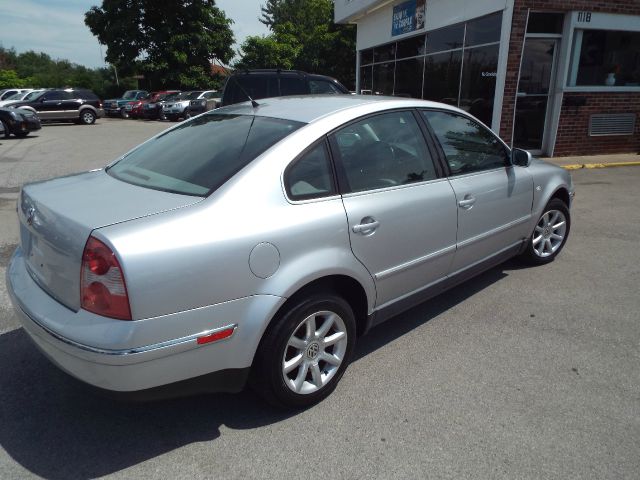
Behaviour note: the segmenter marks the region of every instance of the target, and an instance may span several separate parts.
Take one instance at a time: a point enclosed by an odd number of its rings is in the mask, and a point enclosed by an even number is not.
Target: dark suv
[[[30,110],[34,112],[39,116],[41,120],[73,120],[77,123],[89,125],[94,123],[97,118],[104,116],[104,112],[101,101],[94,93],[89,90],[83,89],[52,89],[41,92],[43,93],[27,101],[20,101],[10,104],[8,108],[18,108]]]
[[[248,101],[247,93],[255,100],[263,98],[296,95],[341,94],[349,94],[348,89],[335,79],[324,75],[310,74],[300,71],[267,69],[269,70],[250,70],[235,73],[229,77],[225,85],[221,104],[223,106],[241,102]]]

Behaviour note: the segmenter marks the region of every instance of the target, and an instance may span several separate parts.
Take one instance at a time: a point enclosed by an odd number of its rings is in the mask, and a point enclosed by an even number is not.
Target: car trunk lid
[[[27,185],[23,188],[18,211],[20,222],[21,244],[29,271],[33,279],[51,296],[70,309],[77,311],[80,307],[80,274],[83,251],[88,237],[94,229],[190,205],[201,201],[202,197],[183,195],[144,188],[115,179],[102,170],[98,170]]]

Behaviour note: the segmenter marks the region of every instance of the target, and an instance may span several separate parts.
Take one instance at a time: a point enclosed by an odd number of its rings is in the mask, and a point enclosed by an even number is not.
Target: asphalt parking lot
[[[563,253],[550,265],[530,269],[512,260],[377,328],[359,342],[356,357],[334,394],[315,408],[293,414],[272,410],[250,391],[237,395],[210,395],[145,404],[127,404],[99,397],[49,363],[32,345],[11,310],[4,282],[5,266],[18,241],[15,201],[21,184],[102,166],[142,141],[172,124],[103,118],[95,126],[48,125],[25,139],[0,139],[0,479],[44,477],[53,479],[116,478],[453,478],[639,478],[640,453],[640,212],[634,202],[640,182],[640,167],[573,171],[577,191],[570,237]]]

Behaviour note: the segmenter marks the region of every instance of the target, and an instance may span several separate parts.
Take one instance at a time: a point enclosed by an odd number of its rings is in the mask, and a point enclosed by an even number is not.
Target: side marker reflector
[[[206,335],[197,338],[197,344],[205,344],[214,342],[228,338],[232,336],[234,332],[236,327],[234,326],[226,329],[222,330]]]

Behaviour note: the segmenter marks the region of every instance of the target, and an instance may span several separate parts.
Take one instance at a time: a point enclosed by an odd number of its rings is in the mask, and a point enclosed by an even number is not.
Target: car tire
[[[184,118],[185,120],[188,119],[192,118],[192,114],[190,113],[189,109],[186,109],[184,113]]]
[[[3,129],[3,131],[0,135],[7,139],[10,137],[11,133],[9,126],[4,120],[0,120],[0,123],[2,123]]]
[[[28,136],[30,132],[26,131],[28,132],[20,132],[13,134],[17,137],[20,138],[24,138]]]
[[[251,386],[272,405],[282,408],[302,408],[316,404],[332,393],[347,368],[354,349],[356,332],[355,318],[351,306],[340,296],[328,292],[317,294],[295,301],[276,317],[268,328],[260,343],[253,363]],[[331,342],[328,346],[325,342]]]
[[[522,256],[526,262],[535,265],[543,265],[552,262],[563,248],[566,242],[570,231],[571,223],[570,211],[565,203],[561,200],[557,198],[553,198],[549,202],[540,216],[528,241],[526,249]]]
[[[95,113],[88,109],[85,109],[80,112],[79,120],[81,124],[85,125],[89,125],[94,124],[96,120],[96,116]]]
[[[125,110],[123,107],[120,111],[120,117],[123,119],[128,119],[130,116]]]

